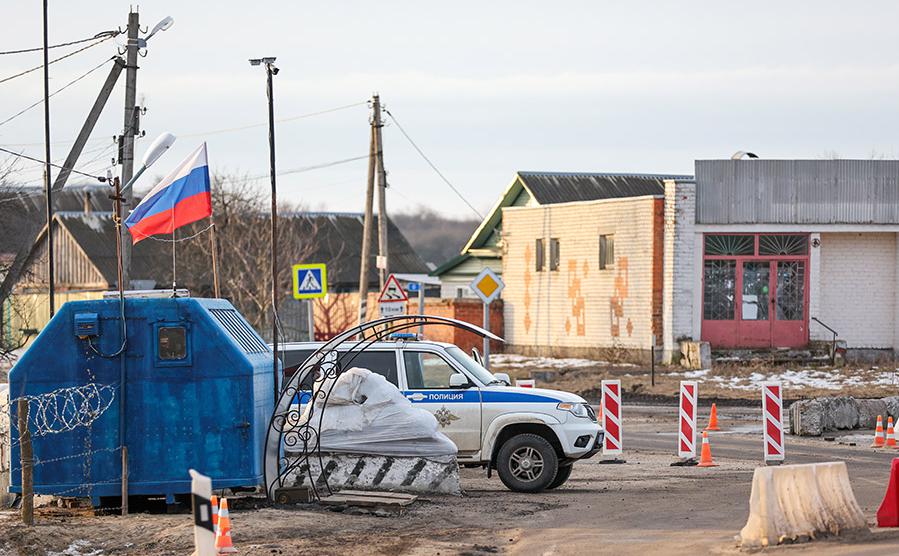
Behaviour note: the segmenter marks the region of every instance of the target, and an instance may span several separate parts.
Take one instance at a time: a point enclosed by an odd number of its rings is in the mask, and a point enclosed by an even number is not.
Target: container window
[[[741,235],[723,234],[721,235],[706,235],[704,239],[705,241],[705,255],[710,256],[751,256],[755,254],[755,237],[752,235]]]
[[[158,344],[157,349],[159,359],[166,361],[181,360],[187,358],[187,332],[185,327],[160,327],[158,334]]]
[[[805,235],[781,234],[759,235],[759,255],[806,255],[808,252],[808,237]]]
[[[560,264],[560,244],[558,238],[550,238],[550,271],[558,271]]]

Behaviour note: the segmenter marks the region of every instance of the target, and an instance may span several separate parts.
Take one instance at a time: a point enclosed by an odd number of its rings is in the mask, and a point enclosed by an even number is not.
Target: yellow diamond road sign
[[[489,268],[484,268],[471,283],[470,287],[483,302],[489,304],[498,297],[504,288],[504,284],[499,275]]]

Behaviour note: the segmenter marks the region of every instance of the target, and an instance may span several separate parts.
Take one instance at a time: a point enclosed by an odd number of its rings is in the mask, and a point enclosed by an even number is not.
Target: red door
[[[807,236],[796,234],[715,234],[706,236],[703,278],[703,310],[702,337],[714,347],[739,348],[802,347],[808,344],[807,275]]]

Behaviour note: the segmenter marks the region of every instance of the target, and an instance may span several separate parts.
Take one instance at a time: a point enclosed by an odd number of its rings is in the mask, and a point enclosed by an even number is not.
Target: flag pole
[[[213,277],[214,297],[218,299],[221,297],[220,293],[219,284],[218,263],[217,265],[218,253],[217,248],[216,225],[213,219],[213,221],[210,230],[210,236],[212,255],[212,265]]]

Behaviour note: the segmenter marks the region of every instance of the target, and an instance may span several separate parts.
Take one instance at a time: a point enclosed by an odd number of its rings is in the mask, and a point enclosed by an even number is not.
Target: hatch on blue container
[[[96,407],[109,406],[88,425],[57,432],[44,414],[30,416],[35,461],[34,492],[40,494],[91,498],[96,506],[102,497],[115,497],[121,494],[121,444],[128,447],[129,495],[165,496],[171,504],[177,494],[190,493],[189,467],[212,477],[213,488],[252,487],[262,483],[263,445],[273,405],[272,351],[230,303],[216,298],[125,298],[127,341],[121,355],[121,306],[118,299],[66,302],[9,373],[10,397],[39,396],[62,389],[94,384],[112,400],[100,400]],[[63,395],[51,398],[52,413],[65,417],[67,399]],[[21,473],[15,473],[10,492],[21,492]],[[20,461],[18,445],[12,446],[12,462]],[[122,374],[125,378],[124,398],[120,387]],[[16,423],[14,405],[10,413]]]

